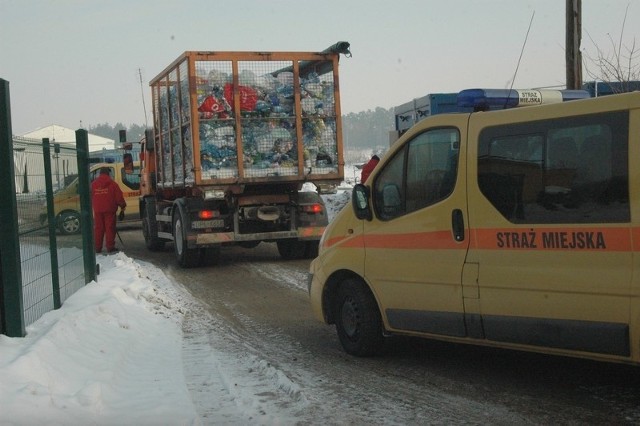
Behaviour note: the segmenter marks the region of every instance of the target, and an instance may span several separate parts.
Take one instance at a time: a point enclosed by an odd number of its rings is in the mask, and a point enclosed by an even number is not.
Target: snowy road
[[[391,339],[386,355],[369,359],[354,358],[342,352],[333,328],[318,323],[311,315],[306,290],[307,261],[281,261],[273,244],[264,244],[253,250],[234,249],[224,252],[221,265],[187,270],[176,269],[171,250],[153,255],[145,251],[141,242],[134,242],[136,231],[124,231],[128,255],[152,262],[178,283],[182,283],[192,296],[184,328],[184,369],[192,396],[202,420],[226,418],[230,424],[434,424],[637,424],[640,420],[640,374],[635,368],[501,350],[408,339]]]
[[[186,322],[185,335],[185,369],[196,403],[205,419],[208,415],[219,417],[220,411],[227,412],[230,422],[278,423],[284,419],[292,424],[416,424],[425,422],[447,424],[458,423],[485,424],[489,421],[505,424],[526,423],[526,419],[502,406],[494,406],[484,401],[472,401],[443,391],[437,387],[425,387],[422,379],[397,381],[394,373],[385,372],[389,367],[381,365],[379,359],[355,359],[343,353],[337,343],[333,329],[317,323],[310,316],[305,285],[308,261],[281,263],[274,250],[263,250],[266,255],[255,258],[250,250],[235,250],[233,260],[226,259],[217,267],[184,271],[169,270],[168,275],[178,281],[177,275],[186,276],[187,289],[208,305],[193,307]],[[253,259],[241,259],[243,254]]]

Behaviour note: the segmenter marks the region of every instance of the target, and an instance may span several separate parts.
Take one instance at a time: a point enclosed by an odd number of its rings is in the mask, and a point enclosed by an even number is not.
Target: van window
[[[133,166],[128,169],[124,167],[121,170],[121,174],[123,183],[129,188],[135,190],[140,190],[140,166]]]
[[[630,218],[627,163],[628,157],[628,112],[614,112],[486,128],[480,135],[478,158],[478,182],[481,192],[504,217],[514,223],[601,223],[628,222]]]
[[[446,198],[454,188],[457,169],[460,136],[458,130],[454,128],[444,128],[427,131],[418,135],[407,143],[384,167],[377,175],[373,187],[375,214],[382,220],[389,220],[423,208]]]
[[[96,179],[97,179],[100,174],[102,167],[99,167],[95,169],[90,171],[89,174],[90,182],[92,182]],[[114,171],[113,167],[109,167],[109,173],[111,178],[114,179]]]

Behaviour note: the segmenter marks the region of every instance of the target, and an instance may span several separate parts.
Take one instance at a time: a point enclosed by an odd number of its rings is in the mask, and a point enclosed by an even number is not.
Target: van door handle
[[[459,242],[465,240],[465,231],[464,220],[462,210],[458,209],[454,209],[452,212],[452,228],[454,239]]]

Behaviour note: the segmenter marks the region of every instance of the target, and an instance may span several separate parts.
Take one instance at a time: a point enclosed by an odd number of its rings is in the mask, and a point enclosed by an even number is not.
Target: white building
[[[76,148],[76,139],[75,130],[56,125],[50,125],[19,136],[36,143],[44,138],[48,138],[51,145],[51,165],[53,176],[53,189],[57,190],[65,187],[65,181],[69,176],[73,177],[78,172],[76,159],[56,153],[53,144],[59,143],[61,147]],[[14,158],[16,193],[35,192],[41,192],[45,190],[43,159],[36,156],[29,155],[23,150],[14,148]],[[109,150],[113,150],[115,146],[114,140],[88,133],[89,152]]]
[[[22,137],[31,139],[40,140],[44,138],[49,138],[50,144],[59,143],[62,145],[72,145],[75,149],[76,139],[75,130],[57,125],[50,125],[22,135]],[[88,133],[89,152],[98,151],[105,149],[115,149],[115,141],[110,139]]]

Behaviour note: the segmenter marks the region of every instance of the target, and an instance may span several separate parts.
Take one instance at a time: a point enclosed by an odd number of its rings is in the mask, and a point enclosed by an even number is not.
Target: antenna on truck
[[[142,81],[141,68],[139,68],[138,71],[140,84],[141,90],[142,101],[144,113],[145,121],[145,128],[148,128],[147,114],[145,101],[144,94],[143,84]]]
[[[525,38],[520,54],[515,71],[513,77],[511,81],[511,85],[509,88],[509,94],[511,94],[515,81],[515,80],[519,67],[528,38],[529,33],[532,25],[533,19],[535,15],[535,9],[532,14],[528,28],[526,33]],[[508,97],[505,103],[505,105],[503,109],[506,109],[506,106],[508,102]]]

